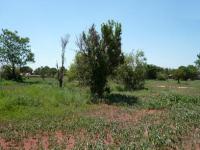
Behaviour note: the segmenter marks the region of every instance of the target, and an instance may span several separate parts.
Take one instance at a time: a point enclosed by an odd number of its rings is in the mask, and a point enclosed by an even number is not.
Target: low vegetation
[[[60,89],[55,79],[47,79],[43,80],[39,78],[32,78],[27,80],[23,83],[19,83],[11,81],[2,81],[0,84],[0,123],[0,144],[1,148],[10,148],[8,147],[22,148],[45,149],[45,147],[51,149],[57,148],[62,149],[68,148],[71,149],[114,149],[118,148],[127,149],[166,149],[197,148],[199,143],[200,129],[200,81],[188,81],[177,84],[174,80],[164,81],[154,81],[150,80],[146,82],[144,90],[134,91],[135,92],[118,90],[120,85],[111,81],[109,84],[113,92],[105,99],[104,103],[98,104],[94,104],[90,103],[90,99],[89,88],[80,86],[77,82],[65,82],[64,88]]]

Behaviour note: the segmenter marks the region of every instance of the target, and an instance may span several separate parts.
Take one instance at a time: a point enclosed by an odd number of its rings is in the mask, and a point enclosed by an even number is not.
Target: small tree
[[[180,84],[180,80],[185,78],[185,72],[183,68],[179,67],[176,71],[175,69],[174,76],[174,77],[178,82],[178,84]]]
[[[0,36],[0,61],[6,63],[6,64],[11,66],[12,72],[12,79],[17,79],[16,74],[16,67],[22,68],[21,67],[27,64],[27,62],[34,62],[34,55],[31,51],[29,43],[29,38],[24,38],[19,36],[17,31],[13,32],[6,29],[2,29],[2,33]]]
[[[91,75],[90,71],[89,64],[87,59],[82,53],[78,52],[75,57],[74,62],[71,64],[67,73],[68,79],[69,81],[76,80],[80,83],[78,84],[85,85],[89,85],[90,73]]]
[[[118,81],[122,81],[126,89],[131,90],[140,89],[144,88],[145,77],[146,67],[146,59],[144,55],[144,52],[140,50],[139,50],[134,54],[133,52],[125,57],[125,61],[124,64],[120,65],[118,69],[116,71]]]
[[[57,63],[58,76],[59,86],[62,87],[63,87],[63,82],[65,69],[64,65],[65,59],[65,50],[67,45],[69,41],[69,35],[64,36],[66,37],[61,37],[61,49],[62,47],[61,54],[61,67],[59,68]]]

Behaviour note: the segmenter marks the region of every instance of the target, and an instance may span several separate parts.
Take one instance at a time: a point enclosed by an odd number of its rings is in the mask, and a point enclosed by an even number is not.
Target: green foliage
[[[85,76],[88,84],[89,84],[91,92],[94,97],[102,97],[105,91],[109,91],[107,85],[107,80],[108,76],[112,74],[114,70],[123,60],[123,56],[121,50],[121,24],[117,23],[113,21],[108,21],[108,23],[106,23],[102,24],[101,29],[101,34],[99,34],[96,30],[94,25],[89,29],[88,33],[83,32],[78,42],[79,50],[80,48],[79,52],[81,55],[82,59],[85,63],[87,71],[85,72],[89,75],[84,75],[84,78]],[[86,77],[89,76],[88,78]]]
[[[69,70],[67,70],[66,75],[69,82],[74,81],[77,79],[77,71],[76,67],[74,63],[72,63],[69,68]]]
[[[186,74],[183,68],[179,67],[181,68],[179,68],[176,70],[175,71],[173,77],[174,75],[174,77],[178,82],[179,84],[180,82],[180,81],[182,78],[183,80]]]
[[[167,74],[166,74],[163,72],[158,72],[157,75],[157,79],[159,80],[163,80],[164,81],[168,79]]]
[[[10,66],[6,65],[5,65],[1,67],[1,77],[7,80],[13,79],[12,78],[12,70]]]
[[[2,29],[2,33],[0,36],[0,58],[1,62],[6,63],[6,64],[11,66],[12,72],[12,79],[16,79],[16,72],[15,68],[23,66],[27,64],[27,62],[34,62],[34,55],[31,51],[29,43],[29,38],[24,38],[19,36],[17,32],[18,31],[13,32],[6,29]]]
[[[155,65],[147,64],[146,67],[146,78],[149,79],[156,79],[157,77],[157,73],[162,72],[163,72],[164,69]]]
[[[152,109],[164,109],[173,107],[175,105],[183,106],[187,104],[190,105],[190,104],[193,105],[199,105],[200,107],[200,97],[189,96],[185,96],[176,94],[171,94],[173,95],[167,94],[169,95],[162,95],[156,98],[157,97],[154,97],[143,104],[145,108]]]
[[[67,74],[69,81],[74,80],[80,81],[79,82],[79,84],[84,85],[89,85],[90,76],[91,72],[90,74],[89,63],[87,59],[86,60],[87,56],[86,58],[82,53],[78,52],[75,57],[74,63],[72,63]]]
[[[186,80],[190,79],[193,80],[197,78],[198,72],[198,71],[196,67],[192,65],[188,65],[187,67],[183,66],[181,66],[176,70],[175,70],[174,74],[174,78],[178,80],[179,83],[180,81],[181,80]]]
[[[130,54],[125,57],[125,62],[116,70],[115,74],[117,74],[118,75],[117,80],[122,81],[126,89],[131,90],[140,89],[144,88],[145,79],[146,63],[146,59],[144,55],[144,52],[140,50],[138,50],[135,54],[133,53]]]
[[[1,67],[1,73],[0,71],[1,75],[1,79],[2,78],[6,80],[12,80],[13,78],[13,76],[12,67],[8,65],[5,65]],[[20,70],[18,69],[19,68],[15,69],[15,80],[20,81],[22,81],[22,78],[20,74]]]
[[[200,72],[200,54],[197,55],[197,61],[196,59],[195,63]]]
[[[31,67],[27,66],[24,66],[20,68],[20,73],[26,74],[27,73],[32,74],[33,70]]]
[[[55,68],[51,68],[47,66],[42,67],[44,66],[42,66],[40,67],[35,69],[34,72],[35,75],[40,75],[42,79],[45,79],[47,77],[55,77],[57,73],[57,69]]]
[[[186,74],[186,79],[191,79],[192,80],[196,79],[198,74],[198,70],[197,67],[196,67],[192,65],[188,65],[187,67]]]

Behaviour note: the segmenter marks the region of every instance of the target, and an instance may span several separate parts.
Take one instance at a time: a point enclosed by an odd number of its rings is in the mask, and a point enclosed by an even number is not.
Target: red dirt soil
[[[67,145],[66,150],[70,150],[74,148],[75,144],[75,138],[72,136],[71,135],[68,139],[68,141]]]
[[[34,150],[38,149],[38,139],[34,138],[27,138],[29,139],[25,139],[23,140],[24,150],[29,150],[34,149]]]
[[[42,138],[42,147],[45,149],[43,150],[48,150],[49,148],[49,139],[48,135],[44,135]]]
[[[0,146],[4,149],[8,149],[8,144],[4,139],[0,138]]]
[[[17,144],[13,144],[15,143],[11,141],[7,141],[2,138],[0,138],[0,149],[7,150],[13,149],[20,150],[22,149],[27,150],[36,150],[40,149],[39,145],[41,145],[43,150],[48,150],[50,149],[50,145],[49,141],[50,137],[48,134],[39,135],[38,133],[38,135],[34,137],[30,137],[26,138],[19,143]],[[60,131],[56,131],[54,135],[57,140],[57,144],[58,146],[64,144],[66,145],[66,150],[70,150],[74,148],[75,144],[75,139],[74,137],[70,135],[70,136],[65,135]],[[67,139],[67,141],[64,140]]]
[[[59,145],[63,142],[64,138],[64,136],[62,132],[63,131],[56,131],[55,134],[56,139],[57,137],[57,142]]]
[[[121,108],[116,106],[112,106],[104,104],[99,106],[90,112],[86,113],[86,115],[93,117],[97,117],[105,119],[112,122],[112,121],[123,122],[128,122],[135,123],[144,117],[144,116],[148,115],[157,114],[155,113],[160,113],[163,111],[161,110],[148,110],[144,109],[135,111],[127,112],[129,111],[124,110]]]

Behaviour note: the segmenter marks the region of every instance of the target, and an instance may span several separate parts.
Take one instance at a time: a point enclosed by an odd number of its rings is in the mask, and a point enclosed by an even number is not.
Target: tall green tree
[[[113,21],[108,21],[107,23],[103,23],[101,27],[101,33],[99,34],[96,29],[94,25],[89,29],[88,33],[83,32],[80,37],[77,43],[77,44],[79,48],[79,52],[84,58],[85,64],[86,62],[88,66],[88,70],[87,73],[89,73],[88,84],[89,82],[90,89],[93,96],[102,97],[105,91],[109,91],[107,85],[107,80],[108,76],[112,74],[114,69],[121,63],[123,62],[123,56],[121,48],[121,35],[122,33],[121,28],[121,24]]]
[[[16,79],[16,67],[20,67],[19,68],[25,65],[29,62],[34,62],[34,55],[31,51],[31,49],[29,43],[30,42],[29,38],[25,37],[25,38],[19,36],[17,31],[12,32],[7,29],[2,29],[2,32],[0,36],[0,60],[6,64],[11,66],[12,72],[12,78],[15,79]]]

